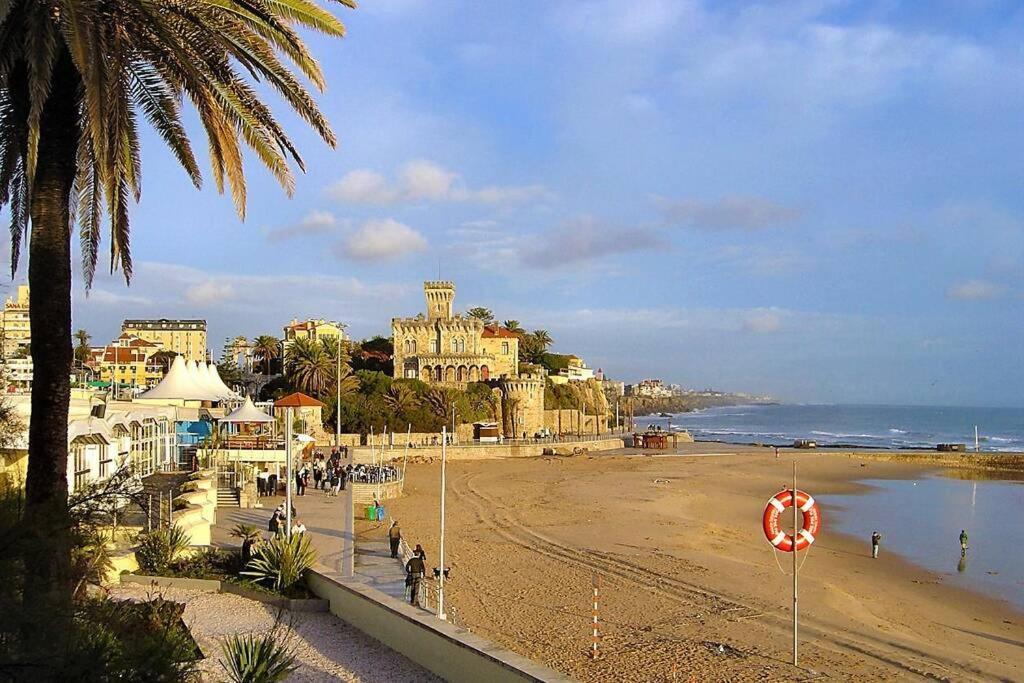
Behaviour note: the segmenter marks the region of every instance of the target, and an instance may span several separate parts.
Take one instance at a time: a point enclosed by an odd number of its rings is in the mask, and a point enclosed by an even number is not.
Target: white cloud
[[[972,279],[953,284],[946,290],[946,298],[953,300],[959,300],[963,301],[992,299],[1001,295],[1004,291],[1003,287],[994,283],[984,280]]]
[[[222,280],[210,279],[190,287],[185,290],[185,299],[191,303],[203,306],[220,303],[232,299],[235,294],[234,287],[228,282]]]
[[[689,26],[699,21],[700,11],[696,3],[685,0],[634,0],[626,4],[615,0],[589,0],[585,2],[574,0],[557,8],[554,15],[555,22],[567,33],[574,35],[582,34],[613,43],[632,43],[652,40],[665,34],[685,20]]]
[[[769,309],[767,310],[758,310],[754,312],[744,321],[743,326],[744,330],[760,334],[771,333],[779,331],[782,327],[782,319],[778,311]]]
[[[399,168],[394,182],[390,182],[378,172],[367,169],[359,169],[349,172],[327,189],[328,195],[339,201],[353,203],[386,205],[407,202],[427,201],[434,202],[471,202],[487,204],[503,204],[552,199],[552,194],[541,185],[505,186],[492,185],[477,189],[467,187],[459,174],[429,160],[411,160]]]
[[[545,269],[551,269],[593,260],[609,255],[669,247],[668,243],[656,233],[641,227],[620,227],[603,223],[590,217],[581,217],[567,222],[546,233],[523,238],[517,252],[518,260],[523,266]]]
[[[152,303],[149,298],[132,294],[112,292],[108,290],[95,287],[86,294],[87,300],[93,303],[108,306],[147,305]]]
[[[666,222],[683,227],[712,230],[753,230],[781,225],[794,222],[802,216],[801,210],[783,205],[768,199],[756,197],[730,196],[710,201],[690,200],[672,200],[662,197],[655,197],[655,202]]]
[[[339,224],[333,213],[326,211],[314,210],[309,213],[301,220],[295,224],[269,230],[266,234],[267,241],[273,242],[282,241],[298,237],[328,233],[335,229]]]
[[[357,230],[336,246],[336,251],[339,255],[353,259],[375,261],[392,260],[413,253],[426,251],[428,247],[427,241],[419,232],[404,224],[389,218],[387,219],[366,221]]]

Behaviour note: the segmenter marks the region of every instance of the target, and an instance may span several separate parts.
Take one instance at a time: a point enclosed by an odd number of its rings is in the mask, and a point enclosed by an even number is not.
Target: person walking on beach
[[[872,558],[877,560],[881,538],[881,534],[877,530],[872,533],[871,538]]]
[[[962,530],[959,536],[959,540],[961,549],[961,557],[965,556],[968,548],[968,536],[966,530]]]
[[[397,558],[401,537],[401,532],[397,521],[393,521],[392,525],[388,532],[391,555],[392,558]]]
[[[774,451],[775,459],[779,459],[779,448],[778,446],[774,446]]]
[[[420,583],[425,575],[426,568],[424,560],[419,554],[415,554],[406,564],[406,573],[407,571],[406,584],[410,588],[409,596],[410,604],[417,605],[417,596]]]

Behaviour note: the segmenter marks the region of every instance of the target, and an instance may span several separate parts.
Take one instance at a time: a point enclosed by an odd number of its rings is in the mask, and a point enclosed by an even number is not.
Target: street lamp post
[[[442,450],[440,504],[439,564],[438,587],[437,617],[446,621],[446,615],[444,609],[445,554],[445,505],[446,473],[446,457],[447,427],[442,427]]]

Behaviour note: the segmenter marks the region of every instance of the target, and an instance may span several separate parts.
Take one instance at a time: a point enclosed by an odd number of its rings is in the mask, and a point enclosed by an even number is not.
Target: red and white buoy
[[[801,551],[813,544],[821,525],[821,511],[814,499],[805,491],[795,490],[796,505],[802,514],[803,521],[795,535],[787,533],[780,528],[780,521],[783,511],[793,506],[793,490],[785,489],[774,495],[766,504],[762,520],[765,537],[776,549],[785,552]]]

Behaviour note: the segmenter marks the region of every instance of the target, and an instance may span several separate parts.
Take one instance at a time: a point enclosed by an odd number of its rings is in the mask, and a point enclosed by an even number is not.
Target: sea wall
[[[553,449],[559,452],[572,452],[576,449],[591,451],[604,451],[624,448],[623,438],[610,436],[602,438],[551,443],[547,442],[510,443],[487,445],[452,445],[447,448],[446,457],[452,460],[472,460],[517,457],[536,457],[544,454],[545,449]],[[441,458],[441,447],[419,447],[408,450],[408,458],[433,459]],[[351,449],[354,463],[374,463],[375,451],[368,447]],[[402,459],[406,451],[402,448],[396,447],[392,450],[384,450],[384,460]],[[379,459],[379,448],[375,454]]]
[[[842,454],[859,459],[893,462],[903,462],[929,466],[945,467],[967,470],[1003,471],[1010,472],[1024,472],[1024,453],[947,453],[924,451],[876,451],[864,450],[847,452],[833,449],[821,451],[833,454]]]
[[[307,587],[317,596],[329,601],[330,611],[344,621],[447,681],[456,682],[521,683],[525,681],[545,681],[568,683],[569,679],[549,669],[504,649],[466,630],[440,620],[421,610],[406,604],[362,583],[343,580],[315,571],[309,571],[306,578]]]

